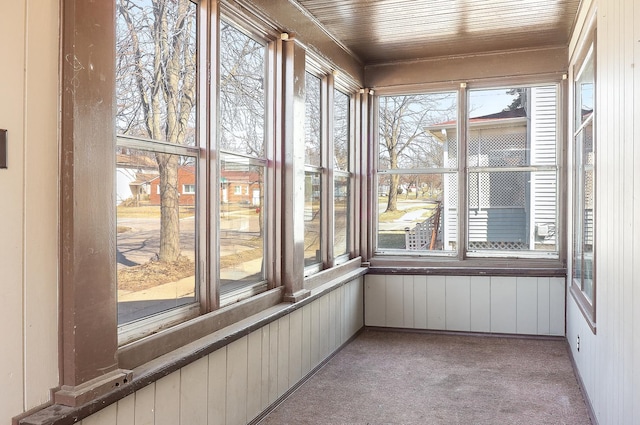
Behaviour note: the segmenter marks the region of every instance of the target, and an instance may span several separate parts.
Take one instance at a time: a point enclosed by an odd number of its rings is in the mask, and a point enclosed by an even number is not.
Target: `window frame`
[[[597,261],[596,243],[597,239],[597,197],[597,119],[597,30],[593,21],[591,27],[580,42],[580,47],[575,58],[570,65],[571,78],[570,90],[571,96],[571,117],[569,125],[571,141],[569,154],[572,165],[570,178],[572,191],[570,201],[571,236],[568,275],[570,292],[592,332],[597,333],[596,319],[597,309]],[[592,300],[585,294],[583,286],[583,279],[577,279],[574,275],[575,247],[576,229],[578,213],[578,202],[584,199],[584,186],[578,188],[578,183],[583,181],[580,176],[584,170],[584,164],[581,160],[582,155],[578,153],[578,139],[582,140],[583,131],[587,129],[590,125],[592,126],[593,160],[592,170],[593,176],[593,200],[592,287]],[[593,67],[593,111],[588,119],[577,123],[577,95],[576,84],[589,60]],[[580,150],[583,146],[580,141]]]
[[[456,252],[450,255],[441,252],[400,250],[394,251],[379,249],[377,245],[378,222],[374,188],[370,191],[374,197],[374,225],[371,230],[373,238],[376,243],[373,250],[372,266],[386,268],[395,263],[407,267],[442,267],[469,268],[468,272],[481,269],[490,269],[499,272],[507,263],[525,270],[547,269],[545,273],[556,275],[566,272],[563,231],[564,225],[562,218],[565,207],[560,196],[560,191],[564,178],[561,172],[562,154],[564,112],[562,108],[565,89],[562,74],[554,74],[535,77],[506,77],[499,79],[478,80],[471,83],[462,82],[457,86],[458,96],[458,108],[456,128],[458,133],[458,187],[466,190],[459,190],[458,203],[458,246]],[[556,164],[554,168],[556,175],[556,215],[557,219],[556,232],[556,250],[554,255],[549,256],[531,251],[516,253],[510,251],[498,252],[483,251],[477,254],[470,252],[467,248],[468,207],[467,184],[469,172],[467,161],[468,123],[468,95],[471,90],[490,89],[498,89],[502,87],[536,87],[549,85],[557,86],[556,157]],[[379,157],[379,135],[378,100],[380,96],[387,96],[446,92],[454,90],[450,84],[424,84],[413,86],[406,90],[392,88],[378,89],[375,98],[375,128],[373,136],[375,141],[375,157]],[[379,171],[375,165],[376,186]]]

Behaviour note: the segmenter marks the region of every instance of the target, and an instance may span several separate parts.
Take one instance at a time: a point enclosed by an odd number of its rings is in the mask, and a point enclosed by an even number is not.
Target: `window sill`
[[[463,260],[436,258],[431,259],[403,257],[386,257],[380,256],[371,259],[369,273],[374,274],[432,275],[483,276],[524,276],[547,277],[567,277],[567,271],[566,266],[563,261],[556,259],[538,259],[472,258]]]

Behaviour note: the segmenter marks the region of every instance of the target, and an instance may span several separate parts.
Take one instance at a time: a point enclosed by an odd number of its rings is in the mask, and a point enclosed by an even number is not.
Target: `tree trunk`
[[[395,174],[390,176],[390,180],[388,200],[386,212],[397,210],[397,199],[398,191],[399,175]]]
[[[160,181],[161,207],[161,220],[160,239],[159,260],[165,262],[169,262],[177,260],[180,255],[179,199],[178,186],[178,157],[174,155],[164,154],[155,154],[159,165]]]

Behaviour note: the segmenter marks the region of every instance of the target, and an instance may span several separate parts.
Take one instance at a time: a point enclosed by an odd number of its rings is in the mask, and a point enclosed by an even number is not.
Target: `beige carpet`
[[[571,366],[565,341],[433,334],[366,330],[328,362],[322,369],[261,421],[260,425],[283,424],[486,424],[590,424],[588,413]]]

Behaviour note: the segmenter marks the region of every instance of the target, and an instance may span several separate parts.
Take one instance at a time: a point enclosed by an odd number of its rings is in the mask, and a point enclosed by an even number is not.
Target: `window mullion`
[[[468,168],[467,164],[468,144],[468,126],[467,122],[469,117],[468,110],[468,104],[469,94],[465,83],[461,83],[458,92],[458,108],[457,131],[459,135],[458,146],[458,193],[458,216],[457,220],[458,232],[457,236],[458,240],[457,255],[459,260],[465,259],[467,254],[467,239],[468,209],[467,205],[468,199]]]
[[[285,299],[289,301],[296,301],[308,297],[310,292],[303,289],[304,260],[304,195],[305,175],[304,171],[305,147],[304,119],[305,115],[305,52],[303,47],[290,37],[283,37],[282,43],[283,61],[282,89],[283,95],[283,132],[282,136],[283,148],[282,156],[283,192],[292,196],[282,197],[282,250],[285,254],[282,259],[282,279],[285,290]]]
[[[322,121],[321,156],[322,154],[323,176],[322,195],[324,207],[322,208],[321,237],[321,246],[324,268],[329,268],[335,265],[334,247],[333,245],[335,229],[334,226],[334,218],[335,200],[333,195],[335,186],[334,177],[334,114],[334,76],[330,74],[323,78],[321,102],[323,116]]]

